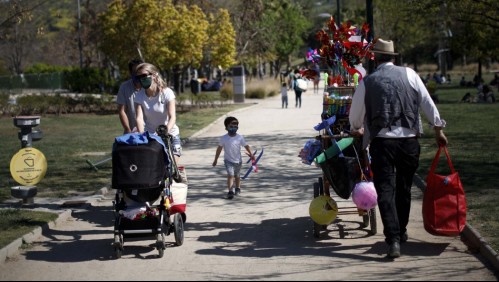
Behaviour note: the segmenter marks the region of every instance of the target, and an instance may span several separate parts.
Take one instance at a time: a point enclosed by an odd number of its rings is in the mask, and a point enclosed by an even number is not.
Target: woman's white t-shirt
[[[168,110],[168,104],[175,100],[175,95],[173,91],[169,88],[165,88],[162,92],[157,95],[152,97],[148,97],[145,92],[145,89],[142,88],[137,94],[135,98],[135,104],[140,104],[142,107],[143,114],[145,126],[145,131],[148,131],[150,133],[156,133],[156,130],[159,125],[166,125],[169,119]],[[177,125],[174,125],[172,129],[169,133],[173,135],[179,135],[179,129]]]

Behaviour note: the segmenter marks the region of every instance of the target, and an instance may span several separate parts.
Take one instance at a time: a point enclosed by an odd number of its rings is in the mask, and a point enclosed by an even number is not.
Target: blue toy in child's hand
[[[336,120],[336,116],[334,114],[333,116],[325,120],[324,120],[319,124],[314,127],[315,130],[319,131],[328,127],[333,124]]]
[[[263,147],[259,154],[257,158],[255,159],[251,159],[252,165],[247,171],[245,175],[240,179],[245,180],[252,171],[257,172],[258,172],[258,168],[257,166],[258,162],[262,156],[264,151],[264,149]]]

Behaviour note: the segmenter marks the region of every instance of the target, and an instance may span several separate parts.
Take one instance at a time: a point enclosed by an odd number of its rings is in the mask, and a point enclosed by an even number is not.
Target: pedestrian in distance
[[[224,120],[224,125],[228,133],[220,137],[219,144],[216,150],[215,158],[212,164],[214,168],[223,149],[224,153],[224,163],[227,173],[227,187],[228,191],[227,196],[228,199],[233,199],[234,195],[239,195],[241,192],[241,172],[242,162],[241,147],[244,147],[248,156],[252,159],[254,159],[254,155],[252,154],[250,146],[246,142],[243,136],[237,133],[239,126],[237,118],[230,116]],[[233,187],[235,184],[235,190]]]
[[[414,175],[419,164],[420,148],[418,137],[420,133],[419,109],[420,107],[434,129],[437,144],[442,145],[447,145],[448,141],[442,130],[446,123],[441,117],[424,84],[415,71],[406,67],[395,66],[393,62],[398,53],[394,53],[394,41],[379,39],[373,49],[376,67],[375,71],[367,76],[362,80],[354,93],[349,118],[350,124],[354,135],[363,135],[364,147],[370,146],[369,151],[371,155],[371,166],[373,174],[373,180],[378,196],[378,206],[384,228],[385,242],[389,245],[387,257],[394,258],[401,256],[400,244],[408,240],[407,228],[411,203],[411,188]]]
[[[140,83],[136,76],[135,72],[138,65],[143,63],[143,61],[139,59],[132,59],[128,64],[130,79],[127,80],[120,85],[119,90],[117,96],[118,112],[119,118],[124,130],[124,134],[133,132],[136,128],[137,124],[136,121],[136,117],[134,101],[136,94],[140,91],[141,87]]]
[[[288,95],[287,93],[288,91],[286,82],[284,82],[282,83],[281,92],[282,108],[287,108],[288,106]]]
[[[303,79],[301,73],[300,75],[300,71],[297,69],[295,69],[293,78],[294,80],[293,82],[295,94],[295,108],[301,108],[302,100],[302,96],[303,90],[298,87],[298,79]]]
[[[175,95],[172,89],[168,88],[166,83],[160,74],[157,67],[148,63],[144,63],[137,66],[136,71],[136,75],[140,82],[142,89],[137,93],[135,101],[138,132],[142,133],[147,131],[151,134],[156,134],[157,128],[161,125],[166,125],[168,133],[173,136],[172,144],[173,154],[178,167],[182,149],[181,147],[180,132],[179,128],[176,124],[176,110]]]

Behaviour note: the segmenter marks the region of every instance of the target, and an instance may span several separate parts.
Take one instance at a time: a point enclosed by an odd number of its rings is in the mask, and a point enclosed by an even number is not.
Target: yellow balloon
[[[337,216],[338,212],[338,207],[336,202],[331,197],[326,195],[315,197],[310,204],[309,209],[309,213],[313,221],[318,224],[323,225],[327,225],[333,222]]]
[[[10,164],[10,170],[11,174],[15,181],[22,185],[35,185],[44,178],[47,168],[47,162],[45,157],[43,153],[37,149],[30,147],[19,149],[19,151],[12,157]]]

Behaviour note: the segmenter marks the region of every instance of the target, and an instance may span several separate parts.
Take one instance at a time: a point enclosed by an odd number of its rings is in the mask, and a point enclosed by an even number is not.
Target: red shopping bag
[[[433,161],[431,168],[426,179],[426,189],[424,193],[422,212],[423,216],[424,227],[427,232],[434,235],[443,236],[458,236],[464,228],[466,223],[466,202],[464,190],[458,174],[454,169],[446,146],[440,146]],[[449,175],[440,175],[434,173],[439,159],[442,148],[444,149],[451,172]]]

